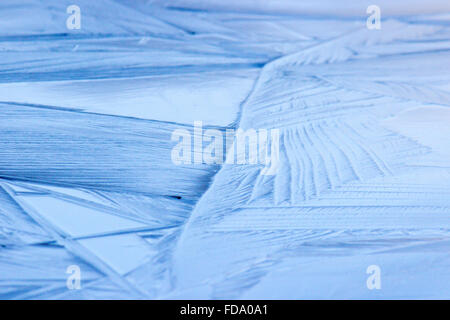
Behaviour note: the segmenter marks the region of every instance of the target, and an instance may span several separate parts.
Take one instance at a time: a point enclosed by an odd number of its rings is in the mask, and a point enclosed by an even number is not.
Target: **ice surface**
[[[249,69],[231,73],[227,72],[218,72],[194,75],[160,76],[125,79],[111,79],[88,81],[17,82],[0,85],[0,95],[4,101],[10,101],[60,107],[94,113],[98,113],[154,120],[192,124],[200,118],[205,125],[217,125],[226,126],[232,124],[236,119],[240,102],[244,100],[257,75],[256,70]],[[218,110],[213,114],[212,109]]]
[[[214,1],[172,0],[168,1],[76,0],[82,15],[81,30],[66,29],[68,1],[21,1],[0,2],[0,299],[68,299],[179,298],[294,299],[313,298],[352,299],[449,298],[450,192],[450,17],[448,1],[381,1],[382,29],[369,31],[366,27],[368,1],[342,1],[338,7],[334,1]],[[175,164],[171,158],[173,131],[182,129],[193,133],[194,121],[202,121],[205,129],[280,129],[280,165],[275,175],[262,175],[262,165],[210,164]],[[68,290],[66,269],[75,264],[82,270],[81,290]],[[369,290],[366,284],[370,264],[381,267],[381,290]]]

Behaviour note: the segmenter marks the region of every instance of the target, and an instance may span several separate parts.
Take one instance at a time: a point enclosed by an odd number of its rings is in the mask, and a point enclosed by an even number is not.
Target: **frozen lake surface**
[[[66,29],[67,8],[73,1],[4,1],[0,5],[0,299],[450,299],[450,10],[447,1],[381,2],[381,30],[369,30],[366,25],[368,1],[344,1],[338,9],[333,1],[176,1],[76,0],[81,10],[81,30]],[[261,164],[206,163],[178,164],[173,162],[174,132],[195,132],[194,123],[200,121],[205,129],[225,134],[228,130],[279,129],[279,165],[275,175],[265,175]],[[81,287],[78,291],[67,287],[69,265],[81,270]],[[370,288],[367,270],[374,266],[379,270],[380,288]],[[194,133],[193,140],[207,138]]]

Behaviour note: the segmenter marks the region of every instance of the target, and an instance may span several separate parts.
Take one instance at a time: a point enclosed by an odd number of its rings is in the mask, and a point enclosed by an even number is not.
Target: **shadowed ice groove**
[[[178,128],[190,128],[184,125],[119,117],[7,104],[2,104],[1,126],[4,130],[0,144],[0,168],[2,177],[10,179],[76,186],[111,191],[121,190],[142,193],[193,198],[198,197],[199,191],[195,188],[204,188],[215,169],[213,166],[199,164],[194,167],[177,166],[171,162],[171,150],[177,144],[171,140],[171,133]],[[161,171],[166,171],[168,175],[160,175]]]

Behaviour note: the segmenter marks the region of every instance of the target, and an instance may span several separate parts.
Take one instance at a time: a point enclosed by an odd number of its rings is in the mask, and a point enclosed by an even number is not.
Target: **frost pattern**
[[[254,1],[229,1],[223,5],[215,1],[76,1],[82,13],[82,28],[76,32],[65,29],[66,7],[72,3],[64,0],[48,5],[44,1],[28,0],[20,6],[8,0],[1,2],[0,43],[0,297],[4,299],[242,298],[246,299],[349,298],[449,298],[450,192],[450,63],[450,18],[449,14],[397,15],[398,6],[387,4],[381,30],[368,30],[355,5],[344,1],[349,17],[340,11],[326,17],[327,1],[307,6],[287,0],[257,7]],[[280,165],[276,176],[261,175],[261,165],[174,165],[171,160],[171,133],[178,129],[192,130],[194,120],[201,120],[208,129],[280,129]],[[379,292],[365,288],[367,265],[380,265],[386,286]],[[71,265],[78,265],[82,272],[82,290],[67,290],[65,270]]]

